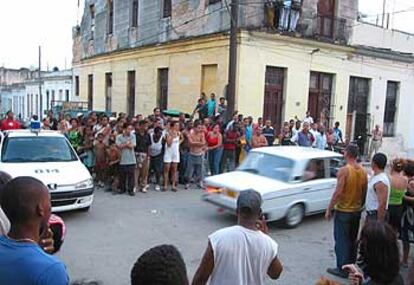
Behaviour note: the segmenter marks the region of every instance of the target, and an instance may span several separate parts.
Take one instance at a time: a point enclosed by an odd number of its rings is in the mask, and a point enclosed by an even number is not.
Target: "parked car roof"
[[[342,155],[338,153],[331,151],[312,148],[307,147],[291,146],[273,146],[269,147],[266,147],[254,149],[253,148],[252,152],[257,152],[269,154],[287,158],[297,161],[302,160],[308,160],[314,158],[325,158],[342,157]]]

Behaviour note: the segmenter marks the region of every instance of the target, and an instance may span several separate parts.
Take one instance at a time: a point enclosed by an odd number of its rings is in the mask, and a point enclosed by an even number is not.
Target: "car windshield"
[[[274,155],[267,154],[258,152],[251,152],[242,163],[239,167],[238,170],[252,173],[285,182],[289,181],[291,176],[294,164],[294,161],[290,159]]]
[[[17,137],[7,138],[4,143],[2,151],[2,162],[16,163],[25,162],[61,162],[76,161],[77,159],[76,155],[65,138],[61,137],[41,137],[37,136],[35,137]]]

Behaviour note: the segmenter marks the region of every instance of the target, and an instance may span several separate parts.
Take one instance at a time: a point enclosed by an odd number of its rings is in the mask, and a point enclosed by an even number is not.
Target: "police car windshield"
[[[76,161],[77,157],[67,141],[67,140],[62,137],[45,137],[38,136],[34,137],[10,137],[5,140],[2,151],[2,162],[16,163],[27,162],[61,162]]]
[[[258,152],[251,152],[242,163],[237,170],[255,174],[261,176],[267,177],[273,179],[279,180],[284,182],[288,182],[291,176],[294,164],[294,161],[290,159],[274,155],[267,154]]]

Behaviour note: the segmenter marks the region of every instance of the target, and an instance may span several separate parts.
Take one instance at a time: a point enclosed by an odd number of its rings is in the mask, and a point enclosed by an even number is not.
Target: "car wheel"
[[[298,226],[302,221],[304,217],[305,212],[304,205],[302,204],[295,204],[289,209],[285,217],[284,222],[285,226],[288,228],[294,228]]]

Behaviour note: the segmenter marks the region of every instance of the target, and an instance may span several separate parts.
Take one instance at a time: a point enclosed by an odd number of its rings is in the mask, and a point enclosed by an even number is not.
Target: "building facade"
[[[47,111],[51,109],[54,104],[60,104],[63,102],[69,102],[76,99],[72,97],[72,89],[73,85],[72,80],[72,70],[63,70],[59,71],[47,72],[42,75],[40,83],[38,78],[27,80],[25,82],[25,101],[23,110],[24,118],[29,118],[33,115],[37,115],[43,117],[46,115]],[[41,88],[41,95],[38,94],[40,93],[39,84]]]
[[[257,117],[270,118],[278,130],[283,122],[292,118],[302,119],[308,109],[316,120],[330,127],[336,121],[340,122],[348,140],[353,141],[360,137],[364,143],[368,141],[368,134],[375,124],[382,126],[386,135],[383,146],[385,152],[398,146],[398,152],[414,154],[414,138],[410,131],[414,122],[408,109],[414,100],[410,95],[414,90],[414,58],[408,46],[413,47],[413,36],[394,31],[390,33],[383,29],[357,21],[357,0],[303,0],[299,7],[279,7],[277,2],[246,0],[240,6],[238,42],[238,58],[236,91],[236,108],[240,113]],[[90,0],[85,2],[85,11],[81,26],[74,28],[73,91],[83,100],[88,101],[91,109],[121,112],[149,114],[155,106],[182,110],[191,113],[201,92],[214,94],[225,97],[228,71],[229,38],[228,31],[231,19],[225,1],[207,0],[157,0],[153,1],[123,0]],[[396,41],[406,41],[402,50]],[[378,40],[370,41],[371,35]]]

